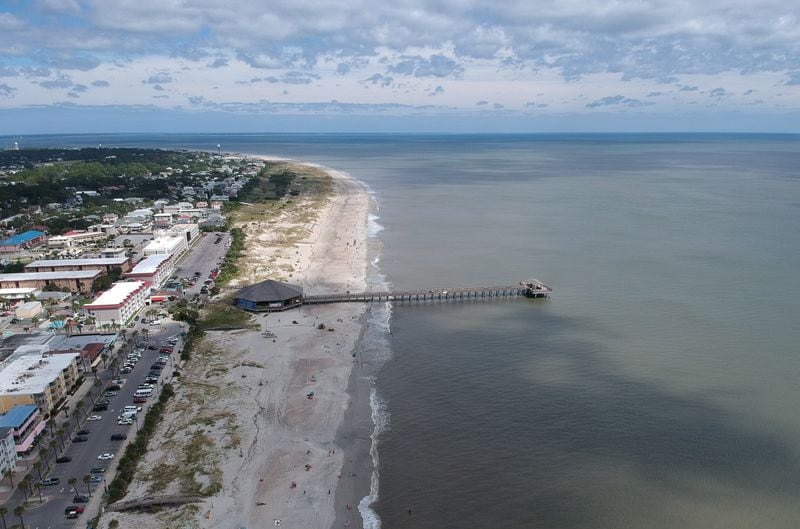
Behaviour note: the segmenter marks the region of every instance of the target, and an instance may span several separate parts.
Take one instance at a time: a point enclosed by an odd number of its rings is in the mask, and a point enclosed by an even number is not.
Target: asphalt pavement
[[[177,265],[175,274],[180,278],[191,279],[195,277],[199,278],[195,285],[188,285],[184,290],[184,298],[191,299],[195,294],[199,294],[205,280],[209,279],[212,269],[220,267],[228,248],[228,244],[231,238],[229,233],[222,232],[216,233],[206,233],[183,258]],[[218,237],[220,242],[216,243]],[[196,272],[201,275],[196,276]]]

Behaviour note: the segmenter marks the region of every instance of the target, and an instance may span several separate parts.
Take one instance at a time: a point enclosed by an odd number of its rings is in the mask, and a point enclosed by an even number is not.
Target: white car
[[[102,416],[98,415],[92,415],[86,420],[91,421],[97,421],[102,420]]]
[[[110,460],[114,459],[115,455],[111,453],[104,453],[99,455],[98,455],[97,459],[105,461],[106,460]]]
[[[128,406],[124,406],[123,411],[133,411],[140,412],[142,409],[142,407],[140,406],[126,405]]]
[[[161,321],[159,320],[152,320],[151,322],[150,320],[150,325],[153,326],[159,326],[161,325]]]
[[[131,419],[119,419],[117,423],[119,425],[129,425],[133,424],[134,421]]]

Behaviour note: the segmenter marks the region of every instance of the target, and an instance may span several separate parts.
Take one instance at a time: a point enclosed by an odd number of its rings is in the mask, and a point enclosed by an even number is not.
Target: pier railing
[[[350,302],[413,302],[461,300],[513,297],[523,296],[534,298],[546,298],[552,293],[552,289],[543,283],[535,279],[530,279],[513,286],[474,287],[460,288],[441,288],[425,290],[399,291],[386,291],[353,293],[349,292],[314,295],[304,295],[302,304],[320,304]]]

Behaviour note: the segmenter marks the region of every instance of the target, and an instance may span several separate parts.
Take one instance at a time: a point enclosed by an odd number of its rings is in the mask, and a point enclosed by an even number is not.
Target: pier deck
[[[474,287],[460,288],[444,288],[424,290],[367,292],[359,293],[337,293],[303,296],[302,305],[353,302],[413,302],[462,300],[496,298],[515,297],[522,296],[534,298],[546,298],[552,293],[552,289],[536,279],[530,279],[513,286]]]

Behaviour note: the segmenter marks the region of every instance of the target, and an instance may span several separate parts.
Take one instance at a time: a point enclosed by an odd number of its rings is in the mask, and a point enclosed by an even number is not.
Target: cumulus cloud
[[[546,103],[539,103],[532,101],[524,103],[524,108],[528,109],[543,108],[547,108],[549,105]]]
[[[67,76],[63,75],[59,75],[56,79],[41,81],[38,84],[42,87],[50,90],[55,89],[61,89],[70,87],[74,84],[71,79]]]
[[[489,102],[485,100],[480,100],[475,103],[475,106],[484,106],[489,104]]]
[[[174,80],[170,74],[166,72],[160,72],[156,74],[151,76],[146,80],[142,82],[146,84],[160,85],[167,84],[173,82]]]
[[[599,99],[586,104],[586,108],[592,109],[602,107],[629,107],[633,108],[653,105],[653,102],[644,102],[640,100],[626,97],[621,95],[617,95],[615,96],[610,96]]]
[[[361,81],[362,84],[366,84],[379,85],[383,87],[388,87],[394,85],[394,78],[390,76],[385,76],[379,73],[375,73],[375,74]]]
[[[109,87],[110,85],[111,84],[107,81],[103,80],[96,80],[91,83],[92,86],[97,87]]]
[[[649,92],[646,97],[650,98],[653,97],[660,97],[664,96],[669,95],[669,92],[657,91],[652,91],[654,92]]]
[[[287,84],[302,85],[309,84],[316,80],[320,79],[320,75],[311,72],[289,71],[279,77],[277,76],[257,77],[253,78],[246,82],[240,82],[240,84],[253,84],[263,82],[274,84],[280,83]]]
[[[228,66],[229,62],[227,58],[221,57],[219,57],[207,65],[211,68],[221,68],[227,66]]]
[[[732,94],[722,87],[713,89],[708,93],[709,97],[717,99],[728,97]]]
[[[680,91],[683,92],[690,92],[699,91],[699,87],[697,86],[683,85],[684,86],[680,86]]]
[[[4,83],[0,83],[0,97],[13,98],[17,91],[17,89]]]
[[[401,75],[412,75],[416,77],[445,77],[458,75],[463,72],[463,67],[454,60],[437,53],[426,59],[420,56],[404,57],[397,63],[387,68],[387,73],[393,73]]]
[[[444,94],[445,90],[444,89],[441,85],[437,85],[428,95],[431,96],[435,96],[439,95]]]

